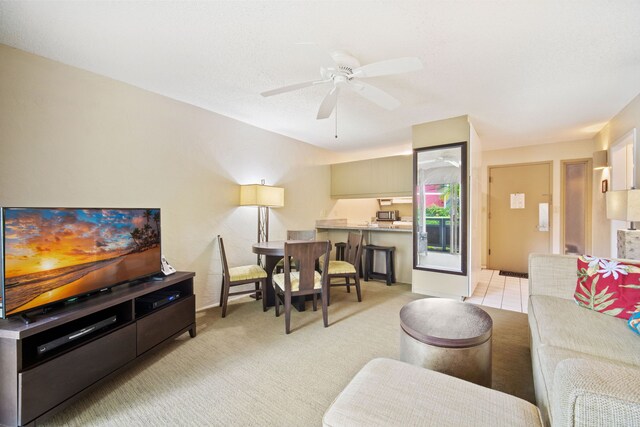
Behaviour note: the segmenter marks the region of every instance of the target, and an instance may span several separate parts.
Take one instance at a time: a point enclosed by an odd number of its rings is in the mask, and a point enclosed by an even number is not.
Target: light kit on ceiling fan
[[[400,101],[384,91],[361,80],[366,78],[392,75],[416,71],[423,68],[422,62],[417,57],[405,57],[380,61],[361,66],[358,60],[348,53],[341,50],[337,50],[330,53],[326,66],[320,66],[321,79],[308,81],[285,86],[260,93],[264,98],[313,86],[325,84],[332,84],[333,86],[321,102],[316,118],[320,120],[328,118],[336,110],[336,131],[335,136],[337,139],[337,109],[338,95],[342,89],[348,89],[379,106],[388,110],[393,110],[400,106]]]

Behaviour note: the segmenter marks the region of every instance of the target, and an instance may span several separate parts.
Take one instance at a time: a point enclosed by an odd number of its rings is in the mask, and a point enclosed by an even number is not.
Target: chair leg
[[[313,296],[313,303],[312,301],[313,307],[313,311],[317,311],[317,293],[314,293]]]
[[[254,283],[256,294],[255,292],[256,298],[257,301],[260,297],[261,299],[260,286],[260,281],[258,281]]]
[[[291,294],[287,292],[285,292],[284,309],[285,307],[285,328],[286,334],[289,334],[290,332],[291,309]]]
[[[358,301],[358,302],[362,302],[361,291],[360,281],[357,273],[356,272],[355,279],[355,284]]]
[[[275,287],[274,292],[275,290],[275,313],[276,317],[279,317],[280,313],[280,301],[278,293],[278,287]]]
[[[350,294],[350,282],[349,277],[345,277],[345,282],[348,294],[349,292]]]
[[[329,295],[327,294],[330,292],[322,292],[321,298],[322,302],[322,310],[324,327],[328,327],[328,299]]]
[[[364,275],[364,279],[365,281],[369,281],[369,274],[372,270],[372,251],[367,250],[366,252],[365,250],[365,260]]]
[[[222,317],[223,319],[226,315],[227,306],[230,289],[229,290],[230,287],[228,283],[223,284],[223,292],[222,301],[223,299],[222,308]]]
[[[220,299],[219,305],[221,308],[223,304],[224,290],[224,283],[225,285],[224,276],[221,284]]]
[[[266,279],[262,279],[260,282],[261,286],[261,291],[260,291],[262,302],[263,312],[266,312],[267,310],[266,295],[266,288],[267,284],[266,283]]]

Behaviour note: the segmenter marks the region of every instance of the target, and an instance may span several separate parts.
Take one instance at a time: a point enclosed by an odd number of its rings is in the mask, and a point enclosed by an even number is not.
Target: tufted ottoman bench
[[[378,358],[370,361],[361,369],[334,401],[323,417],[323,426],[329,427],[346,426],[493,426],[542,426],[538,409],[530,403],[516,397],[434,371],[391,359]]]

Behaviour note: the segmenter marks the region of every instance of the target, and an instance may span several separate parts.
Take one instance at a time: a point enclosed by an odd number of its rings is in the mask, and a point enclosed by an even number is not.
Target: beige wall
[[[478,135],[472,123],[470,123],[469,158],[469,173],[470,175],[468,188],[470,209],[469,212],[469,263],[470,273],[469,290],[468,294],[472,295],[478,283],[482,266],[482,238],[484,231],[482,227],[483,221],[482,209],[481,208],[483,203],[481,178],[482,174],[482,141]]]
[[[370,222],[375,215],[376,211],[380,209],[378,200],[374,198],[367,198],[365,199],[340,199],[334,200],[334,204],[327,217],[332,219],[341,218],[346,218],[350,224],[353,223],[359,223]]]
[[[316,219],[326,215],[334,204],[329,197],[329,164],[336,160],[330,152],[173,100],[91,73],[0,45],[0,206],[86,207],[158,207],[162,209],[163,252],[176,269],[196,271],[197,307],[212,305],[218,300],[221,279],[219,253],[215,240],[217,234],[224,235],[231,264],[255,263],[250,245],[257,239],[257,208],[237,206],[239,199],[238,184],[258,183],[262,177],[269,184],[285,187],[285,208],[271,210],[271,239],[285,238],[285,229],[313,228]]]
[[[640,95],[638,95],[613,118],[609,121],[599,133],[594,137],[596,150],[608,149],[619,140],[634,129],[640,129]],[[593,235],[594,242],[597,241],[604,245],[608,245],[612,237],[610,227],[600,227],[594,226]],[[606,207],[604,197],[594,198],[594,216],[596,212],[602,217],[606,217]],[[600,181],[608,178],[610,172],[607,168],[594,175],[594,185],[599,185]],[[636,178],[636,184],[640,184],[640,167],[636,166],[635,170]],[[635,165],[640,165],[640,150],[636,148],[636,156]],[[602,254],[610,256],[610,248]],[[594,225],[597,224],[594,217]]]
[[[589,140],[520,147],[509,149],[483,151],[483,164],[481,181],[482,187],[482,215],[483,221],[482,246],[482,264],[486,266],[488,228],[487,223],[488,168],[492,166],[547,161],[553,161],[552,174],[553,178],[552,189],[553,193],[552,202],[552,220],[551,224],[552,238],[552,253],[560,253],[560,161],[564,160],[584,158],[590,158],[595,150],[593,141]],[[594,171],[593,188],[594,207],[592,213],[593,224],[600,224],[607,218],[594,206],[605,198],[600,192],[600,186],[599,171]],[[608,243],[593,238],[593,254],[603,255],[608,250]]]
[[[364,199],[340,199],[334,200],[335,203],[326,218],[346,218],[349,223],[353,223],[370,222],[375,216],[377,211],[382,210],[398,210],[401,217],[411,217],[413,214],[413,205],[410,203],[393,204],[381,207],[377,198],[368,198]]]
[[[469,225],[463,225],[468,227],[467,244],[468,261],[467,259],[468,272],[466,276],[417,269],[413,269],[412,280],[412,291],[418,293],[434,296],[456,298],[470,296],[477,281],[476,277],[477,269],[472,268],[468,263],[474,259],[472,252],[474,246],[470,244],[476,236],[472,236]],[[472,128],[466,115],[452,118],[420,124],[413,126],[413,149],[467,141],[467,158],[471,161],[479,159],[479,150],[470,147],[472,143],[471,136]],[[471,202],[473,198],[467,197],[467,210],[469,214],[468,224],[476,208]],[[468,176],[472,173],[473,165],[469,165]],[[474,134],[474,141],[479,145],[479,138]],[[473,156],[469,155],[473,150]],[[473,201],[479,205],[477,201]]]

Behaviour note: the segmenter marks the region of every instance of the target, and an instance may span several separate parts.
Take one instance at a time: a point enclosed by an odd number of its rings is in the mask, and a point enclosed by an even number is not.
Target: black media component
[[[136,313],[144,313],[159,308],[179,298],[182,293],[178,290],[162,290],[140,297],[135,300]]]
[[[108,318],[95,323],[49,342],[38,346],[37,351],[39,355],[43,354],[56,348],[97,331],[115,323],[117,319],[116,314]]]

